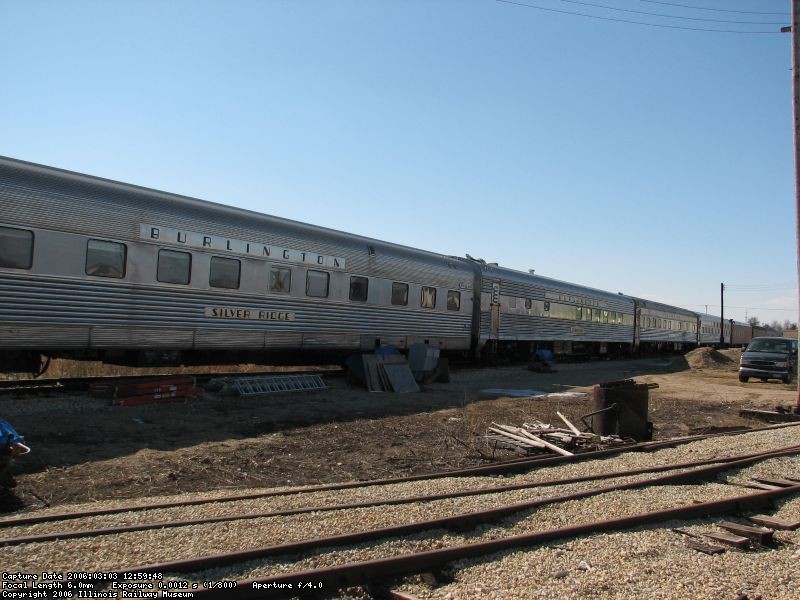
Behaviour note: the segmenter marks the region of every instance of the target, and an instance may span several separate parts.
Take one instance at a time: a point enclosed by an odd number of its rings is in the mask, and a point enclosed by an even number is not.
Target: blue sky
[[[641,296],[718,314],[720,281],[729,284],[726,317],[757,316],[763,320],[796,320],[796,260],[789,34],[738,35],[651,27],[579,17],[491,0],[254,0],[86,1],[0,0],[0,154],[214,201],[448,254],[477,256],[507,266],[608,290]],[[602,9],[560,0],[520,0],[544,8],[686,27],[778,31],[781,25],[758,26],[669,19]],[[789,17],[692,10],[640,0],[586,0],[623,9],[713,19],[789,22]],[[680,4],[732,10],[787,12],[789,0],[675,0]]]

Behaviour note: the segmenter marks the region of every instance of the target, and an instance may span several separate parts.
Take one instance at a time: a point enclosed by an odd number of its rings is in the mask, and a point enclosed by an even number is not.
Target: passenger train
[[[464,258],[443,255],[200,200],[12,159],[0,157],[0,371],[35,371],[41,368],[41,356],[99,360],[119,364],[199,364],[308,359],[313,355],[369,351],[386,343],[403,350],[416,343],[430,344],[444,351],[478,355],[514,352],[525,353],[546,346],[559,354],[625,355],[662,350],[685,350],[701,345],[746,343],[756,333],[747,325],[647,300],[608,292]]]

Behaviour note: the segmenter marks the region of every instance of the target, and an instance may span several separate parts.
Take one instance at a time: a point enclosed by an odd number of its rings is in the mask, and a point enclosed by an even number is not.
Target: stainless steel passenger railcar
[[[636,298],[636,326],[634,346],[638,349],[649,351],[663,349],[680,350],[697,344],[698,327],[697,314],[691,311],[647,300]]]
[[[8,359],[26,357],[28,352],[80,353],[123,361],[144,350],[184,354],[181,360],[218,350],[229,363],[232,351],[359,350],[387,343],[403,348],[420,341],[453,350],[469,350],[472,340],[474,270],[469,264],[432,253],[212,203],[0,157],[0,344]]]
[[[561,354],[621,354],[639,350],[686,349],[698,344],[719,344],[719,319],[679,308],[466,259],[460,259],[181,196],[0,157],[0,369],[22,370],[38,362],[39,353],[131,363],[147,358],[180,362],[232,362],[296,352],[368,350],[385,343],[402,349],[419,342],[458,352],[528,351],[544,345]],[[725,340],[731,342],[730,325],[726,323]]]
[[[510,345],[522,343],[526,345],[553,343],[554,349],[558,354],[619,354],[630,347],[634,329],[634,301],[629,297],[497,266],[477,263],[480,270],[480,305],[479,345]]]
[[[731,326],[729,321],[725,321],[724,323],[720,324],[720,317],[703,314],[699,314],[699,328],[698,345],[711,345],[715,346],[720,345],[720,332],[722,328],[722,335],[724,340],[723,344],[730,344],[731,340]]]

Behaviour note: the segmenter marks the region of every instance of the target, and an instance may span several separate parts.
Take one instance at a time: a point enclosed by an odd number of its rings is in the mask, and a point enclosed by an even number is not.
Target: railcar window
[[[583,318],[583,311],[582,307],[576,307],[576,314],[575,316],[576,320],[582,320]]]
[[[350,280],[349,299],[352,301],[366,302],[368,294],[368,278],[359,276],[351,276]]]
[[[591,308],[586,308],[584,312],[584,319],[590,321],[592,320],[593,316],[593,309]]]
[[[404,283],[394,282],[392,284],[391,305],[406,306],[408,303],[409,285]]]
[[[436,288],[424,286],[421,289],[421,308],[435,308],[436,302]]]
[[[220,257],[211,257],[209,276],[209,285],[213,287],[231,289],[238,289],[240,284],[240,278],[241,264],[239,260]]]
[[[525,301],[525,308],[529,310],[532,308],[532,299],[528,298],[526,298]]]
[[[461,303],[460,292],[451,290],[449,290],[447,296],[447,309],[453,311],[459,311]]]
[[[609,315],[608,311],[604,311],[606,310],[602,311],[602,322],[604,323],[608,323],[609,321]]]
[[[85,274],[92,276],[116,278],[124,278],[126,269],[126,245],[121,243],[90,239],[87,243]]]
[[[159,282],[180,284],[188,284],[190,280],[191,266],[191,254],[189,253],[163,249],[159,250],[157,272],[157,279]]]
[[[289,293],[291,284],[291,269],[284,267],[276,267],[274,266],[270,268],[269,283],[269,291],[273,293]]]
[[[30,269],[32,265],[33,245],[33,241],[34,235],[32,231],[5,227],[0,227],[0,267],[14,268],[19,269]]]
[[[543,305],[544,311],[549,311],[550,309],[550,303],[549,301],[545,301]]]
[[[312,297],[327,297],[329,290],[329,273],[320,271],[309,270],[307,274],[306,291],[306,295]]]

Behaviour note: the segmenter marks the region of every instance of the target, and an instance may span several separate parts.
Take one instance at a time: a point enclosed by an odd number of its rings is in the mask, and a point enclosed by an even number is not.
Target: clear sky
[[[791,106],[790,35],[777,33],[790,16],[721,11],[788,12],[790,0],[585,0],[519,0],[522,5],[494,0],[49,0],[0,0],[0,151],[2,155],[210,200],[451,255],[469,254],[508,266],[615,292],[622,292],[718,314],[720,281],[729,285],[725,317],[796,320],[796,259]],[[776,32],[748,35],[645,26],[554,12],[562,11],[681,27]],[[771,22],[765,25],[723,23],[719,20]],[[643,12],[710,20],[668,19]],[[719,9],[700,11],[671,4]],[[636,12],[610,11],[587,3]]]

